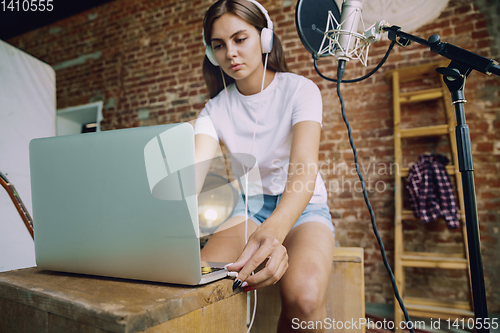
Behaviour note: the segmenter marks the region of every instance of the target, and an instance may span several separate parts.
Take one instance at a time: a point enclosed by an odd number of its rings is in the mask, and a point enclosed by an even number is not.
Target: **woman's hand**
[[[228,266],[227,269],[231,271],[238,271],[238,277],[234,282],[233,289],[244,286],[247,292],[248,288],[257,289],[274,284],[280,280],[288,267],[288,257],[286,248],[282,244],[283,240],[270,228],[262,224],[257,229],[250,237],[242,253],[235,263]],[[267,258],[267,261],[262,269],[253,275],[250,274],[259,267]]]
[[[319,123],[314,121],[301,121],[293,126],[293,135],[287,181],[284,193],[274,211],[265,222],[260,225],[250,237],[246,246],[237,261],[226,268],[231,271],[238,271],[238,277],[234,283],[233,290],[242,285],[250,287],[254,289],[261,288],[278,282],[288,268],[288,256],[286,248],[282,245],[285,238],[308,204],[313,194],[315,186],[309,186],[309,184],[315,185],[318,172],[318,155],[321,127]],[[267,259],[265,267],[254,275],[249,275]]]

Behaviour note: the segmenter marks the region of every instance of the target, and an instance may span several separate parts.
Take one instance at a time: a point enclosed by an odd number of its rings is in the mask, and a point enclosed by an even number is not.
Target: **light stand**
[[[488,316],[483,271],[481,252],[473,172],[473,163],[469,128],[465,121],[464,102],[464,88],[465,80],[473,69],[489,75],[494,74],[500,76],[500,68],[496,61],[481,56],[447,43],[441,43],[439,35],[432,35],[428,41],[401,31],[399,26],[383,28],[388,31],[389,39],[398,43],[403,47],[409,45],[411,41],[430,47],[432,51],[452,60],[447,68],[438,68],[437,71],[441,74],[451,94],[452,103],[455,107],[457,123],[456,129],[457,147],[459,163],[459,170],[461,174],[464,197],[464,203],[469,255],[469,262],[471,278],[474,312],[476,320],[474,326],[477,333],[489,332],[489,327],[485,328]],[[477,324],[479,319],[481,325]]]

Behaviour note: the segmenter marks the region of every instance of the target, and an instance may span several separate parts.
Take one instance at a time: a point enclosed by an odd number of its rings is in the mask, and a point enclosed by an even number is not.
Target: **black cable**
[[[395,44],[395,41],[392,41],[384,57],[378,65],[370,72],[364,76],[363,76],[359,78],[348,80],[344,80],[341,82],[348,83],[352,83],[361,81],[369,77],[375,73],[385,62],[390,54]],[[329,78],[325,76],[320,72],[318,67],[317,65],[317,61],[320,57],[316,54],[317,55],[313,55],[314,62],[314,66],[319,76],[326,80],[333,82],[337,82],[337,80],[335,79]],[[339,60],[339,66],[341,61],[342,60]]]
[[[355,165],[357,174],[362,185],[363,197],[369,211],[373,230],[379,245],[385,267],[390,277],[394,293],[405,316],[406,323],[410,323],[410,319],[407,311],[399,294],[394,275],[386,257],[385,248],[377,229],[374,212],[371,204],[369,200],[366,188],[366,184],[360,170],[357,151],[352,136],[352,130],[346,116],[344,102],[340,90],[340,85],[345,69],[346,60],[339,60],[337,71],[337,94],[340,100],[342,117],[347,127],[349,140],[354,156]],[[415,333],[413,327],[409,329],[411,333]],[[395,323],[395,325],[399,325],[399,323]]]

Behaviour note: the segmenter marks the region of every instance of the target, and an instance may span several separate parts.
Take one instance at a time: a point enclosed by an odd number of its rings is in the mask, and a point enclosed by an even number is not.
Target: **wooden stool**
[[[329,282],[327,293],[327,308],[328,318],[324,322],[326,328],[331,327],[333,328],[327,332],[346,332],[353,333],[364,332],[365,328],[360,319],[365,318],[365,309],[363,252],[363,248],[335,248],[333,262],[333,266]],[[281,309],[279,290],[279,284],[264,288],[258,291],[257,302],[257,310],[256,317],[252,333],[265,333],[276,332],[277,325]],[[350,326],[346,328],[346,323]]]

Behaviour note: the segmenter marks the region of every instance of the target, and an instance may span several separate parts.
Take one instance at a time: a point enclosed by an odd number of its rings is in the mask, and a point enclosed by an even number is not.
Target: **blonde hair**
[[[252,25],[260,32],[263,28],[267,27],[267,22],[266,18],[260,9],[254,4],[247,0],[219,0],[210,7],[206,13],[203,26],[205,41],[206,45],[211,45],[211,34],[214,21],[222,16],[223,14],[230,13],[235,15]],[[224,89],[224,85],[221,71],[227,85],[233,83],[234,79],[230,77],[217,66],[214,66],[208,59],[206,55],[203,64],[203,74],[207,89],[211,98],[216,97],[218,93]],[[278,72],[290,72],[284,56],[282,45],[278,37],[274,33],[272,50],[268,58],[268,69]],[[264,53],[262,58],[264,62]]]

